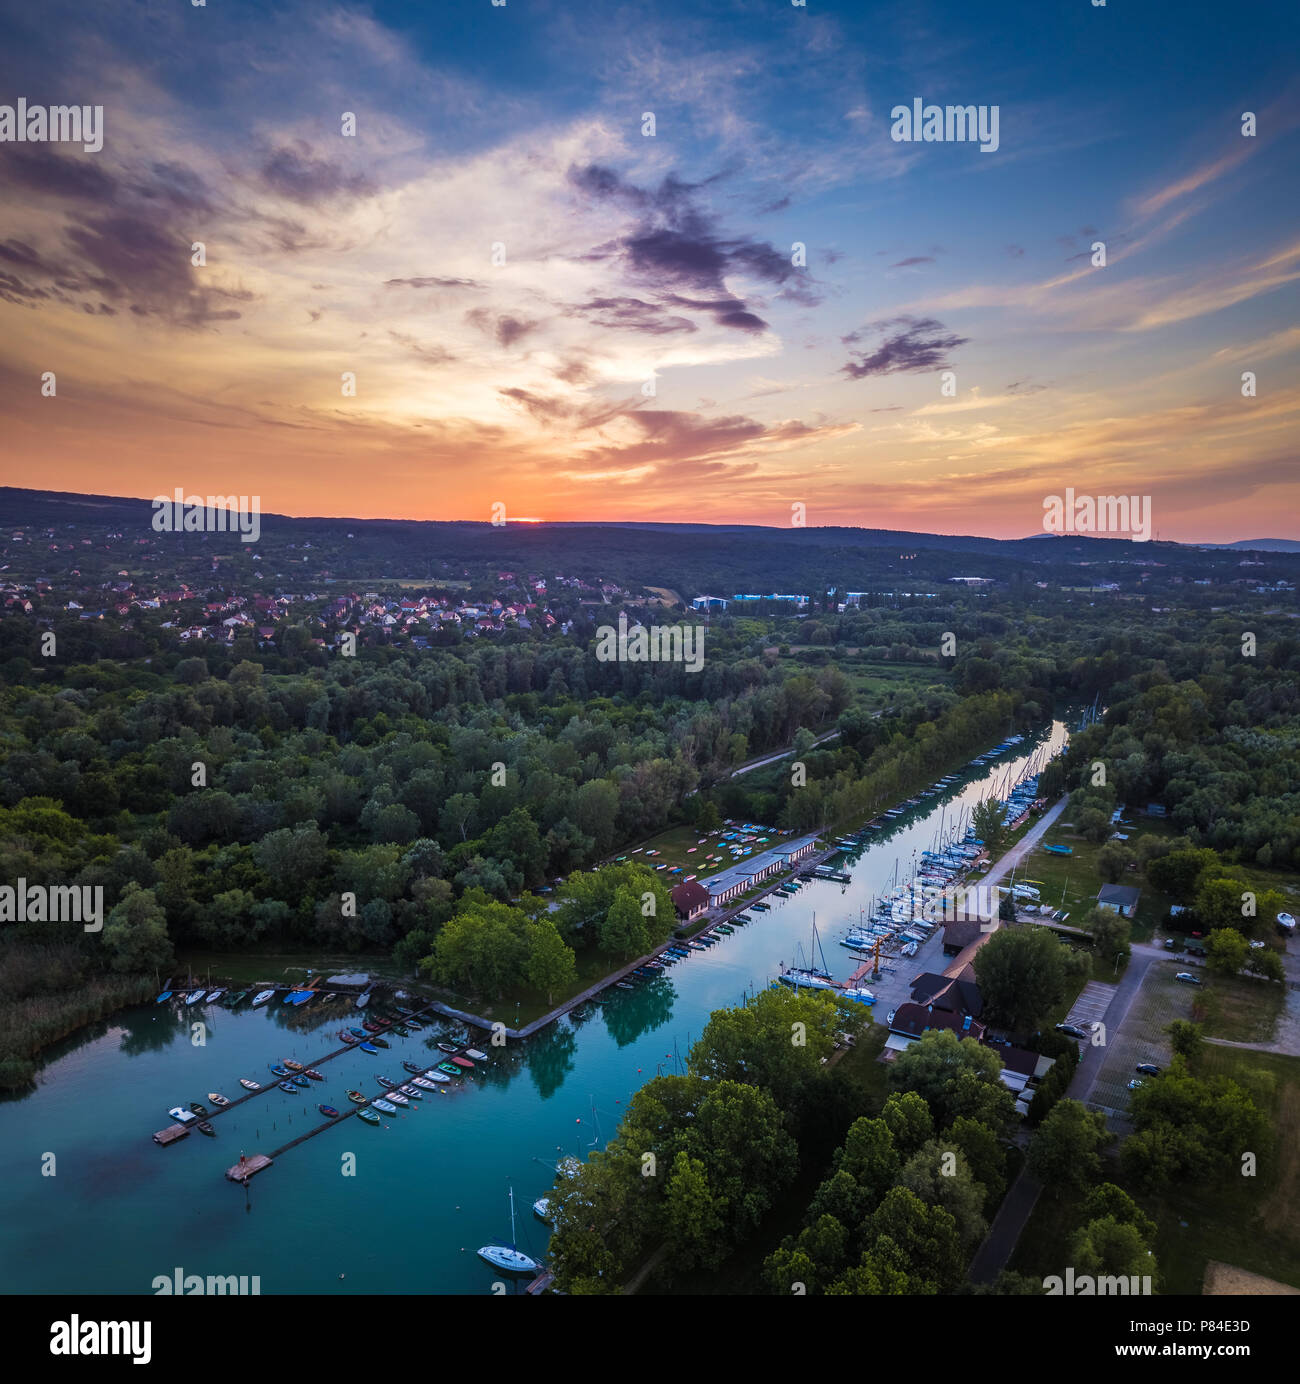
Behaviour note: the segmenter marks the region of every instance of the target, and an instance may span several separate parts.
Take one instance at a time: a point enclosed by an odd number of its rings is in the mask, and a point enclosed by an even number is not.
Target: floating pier
[[[237,1164],[227,1169],[225,1174],[226,1178],[234,1182],[246,1184],[252,1176],[273,1165],[273,1159],[267,1155],[256,1154],[249,1158],[242,1156]]]
[[[190,1130],[187,1126],[177,1123],[171,1125],[164,1129],[153,1134],[153,1141],[161,1146],[165,1146],[171,1143],[188,1136]]]

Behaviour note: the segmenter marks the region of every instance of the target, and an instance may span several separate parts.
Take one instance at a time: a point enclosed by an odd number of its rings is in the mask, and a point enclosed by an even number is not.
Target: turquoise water
[[[510,1240],[507,1187],[515,1189],[519,1247],[536,1258],[544,1253],[547,1233],[530,1206],[554,1184],[554,1164],[563,1155],[583,1156],[610,1139],[631,1093],[659,1071],[672,1072],[715,1008],[736,1004],[808,949],[814,912],[832,974],[844,978],[857,963],[831,941],[933,840],[942,815],[949,821],[1027,756],[1008,756],[949,795],[927,800],[876,840],[849,867],[852,885],[816,881],[754,916],[755,922],[633,992],[612,990],[580,1020],[567,1019],[493,1058],[450,1094],[426,1093],[425,1099],[373,1129],[352,1118],[287,1152],[243,1189],[222,1177],[242,1152],[269,1152],[322,1122],[316,1101],[347,1109],[346,1088],[381,1094],[374,1074],[403,1078],[402,1059],[437,1061],[429,1027],[373,1057],[353,1050],[320,1067],[326,1079],[294,1097],[273,1088],[216,1120],[214,1140],[197,1133],[165,1149],[149,1137],[169,1124],[168,1106],[206,1100],[209,1090],[239,1097],[238,1077],[270,1082],[269,1065],[287,1056],[308,1065],[336,1047],[345,1015],[291,1010],[277,1003],[258,1009],[135,1007],[51,1050],[35,1091],[0,1104],[0,1188],[5,1248],[0,1260],[0,1291],[151,1294],[153,1278],[174,1273],[259,1276],[261,1293],[488,1293],[499,1276],[476,1257],[479,1245]],[[192,1045],[188,1026],[201,1019],[207,1027],[205,1046]],[[55,1156],[55,1176],[41,1175],[47,1153]],[[1055,722],[1049,740],[1061,744],[1065,726]],[[344,1176],[347,1154],[355,1155],[355,1176]]]

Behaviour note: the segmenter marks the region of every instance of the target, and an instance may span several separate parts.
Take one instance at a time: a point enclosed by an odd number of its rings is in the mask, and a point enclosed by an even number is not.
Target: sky
[[[364,517],[838,524],[1010,537],[1040,532],[1048,495],[1149,495],[1155,534],[1184,542],[1296,536],[1300,241],[1300,11],[1291,3],[1025,3],[579,3],[575,0],[444,0],[440,3],[85,3],[1,1],[0,105],[102,105],[103,146],[0,142],[0,479],[11,485],[116,495],[259,494],[263,512]],[[997,108],[998,144],[900,140],[894,107],[923,103]]]

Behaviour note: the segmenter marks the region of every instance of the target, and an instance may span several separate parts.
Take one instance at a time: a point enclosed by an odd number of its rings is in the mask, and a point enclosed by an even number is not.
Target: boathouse
[[[679,918],[688,921],[692,920],[708,910],[710,902],[710,891],[698,881],[689,881],[678,885],[670,891],[670,896]]]

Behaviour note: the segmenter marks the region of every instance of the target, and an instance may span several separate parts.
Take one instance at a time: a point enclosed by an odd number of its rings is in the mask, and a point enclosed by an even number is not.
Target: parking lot
[[[1172,1053],[1165,1027],[1175,1019],[1188,1018],[1196,988],[1176,982],[1173,975],[1183,966],[1156,963],[1150,967],[1121,1028],[1113,1033],[1107,1032],[1106,1052],[1090,1097],[1090,1104],[1108,1111],[1126,1112],[1131,1094],[1126,1083],[1141,1076],[1135,1070],[1138,1063],[1151,1062],[1163,1068],[1169,1064]]]

